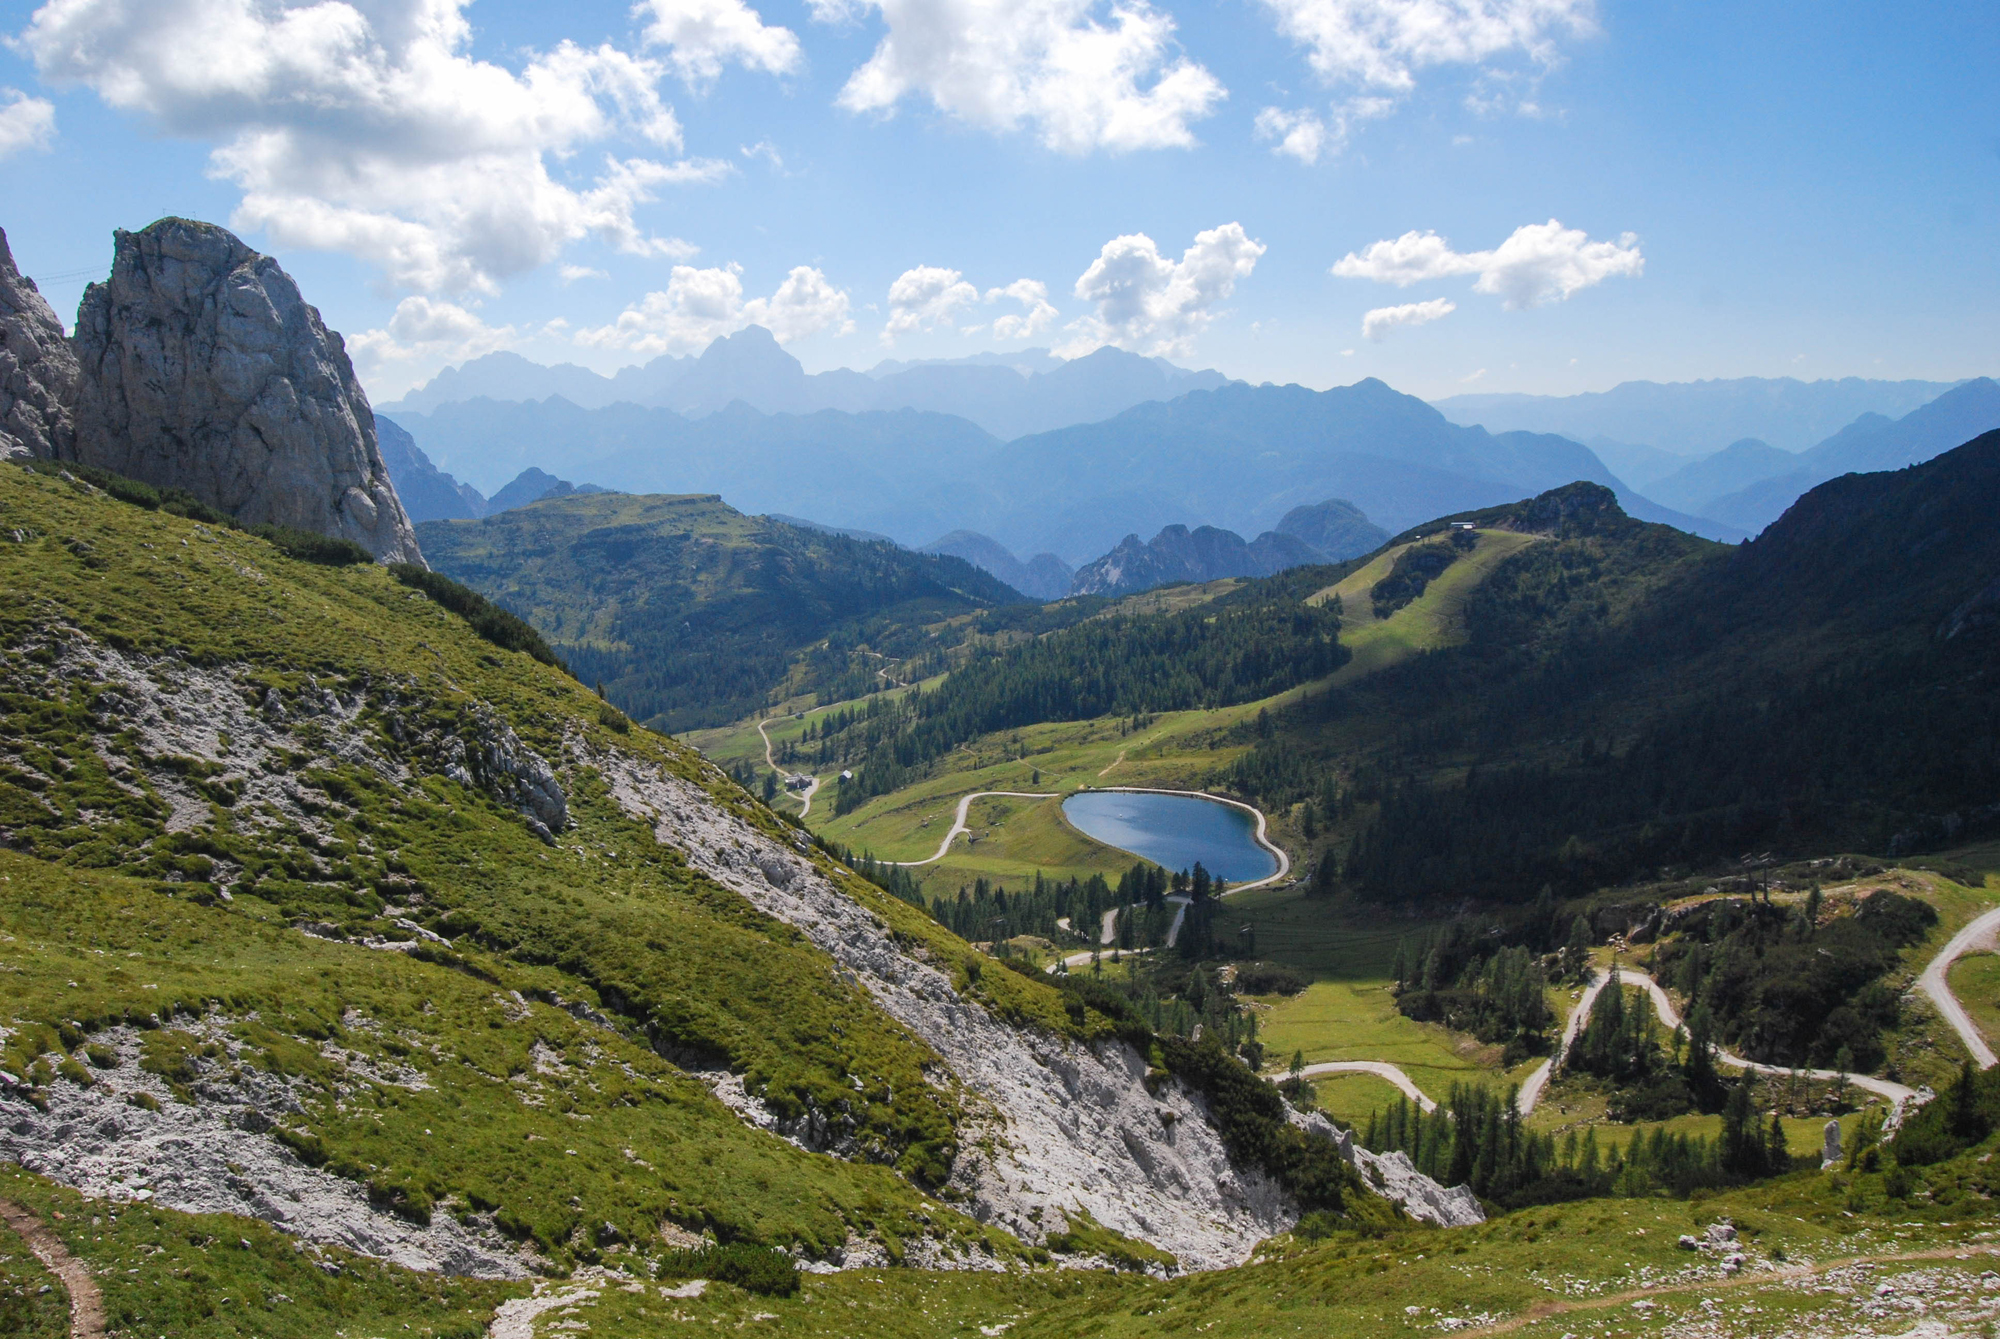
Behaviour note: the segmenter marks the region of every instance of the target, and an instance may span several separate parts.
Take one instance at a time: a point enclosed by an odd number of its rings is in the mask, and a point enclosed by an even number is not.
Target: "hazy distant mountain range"
[[[959,557],[997,577],[1016,590],[1042,600],[1060,599],[1070,593],[1075,573],[1071,566],[1053,553],[1041,552],[1025,562],[991,537],[960,528],[922,547],[921,552]]]
[[[1048,552],[1073,565],[1096,559],[1129,534],[1207,524],[1255,536],[1294,508],[1341,496],[1392,532],[1439,514],[1498,504],[1581,478],[1613,486],[1632,513],[1733,540],[1742,533],[1653,506],[1630,491],[1587,448],[1561,437],[1457,427],[1424,402],[1371,380],[1327,391],[1236,383],[1139,404],[1107,419],[1003,442],[962,417],[919,410],[764,414],[741,402],[692,420],[670,409],[617,404],[590,411],[558,398],[524,404],[478,399],[395,418],[440,467],[475,485],[493,487],[530,467],[631,492],[718,493],[746,512],[811,516],[824,524],[873,530],[913,547],[955,530],[976,530],[1018,554]]]
[[[1324,391],[1237,382],[1108,348],[1066,363],[1041,350],[809,375],[765,330],[753,328],[714,343],[698,358],[665,358],[609,376],[497,354],[448,371],[383,413],[383,453],[414,519],[477,517],[574,480],[634,493],[718,493],[740,508],[962,557],[1039,599],[1069,593],[1079,568],[1169,529],[1253,535],[1289,533],[1325,554],[1331,542],[1278,523],[1289,511],[1345,498],[1370,534],[1584,480],[1611,486],[1630,514],[1729,541],[1756,533],[1810,486],[1846,471],[1915,463],[2000,422],[2000,390],[1991,383],[1745,380],[1675,384],[1627,383],[1604,393],[1570,397],[1456,396],[1432,406],[1372,380]],[[1272,559],[1237,556],[1222,564],[1251,575]]]
[[[439,374],[427,385],[379,408],[394,414],[431,413],[445,405],[483,398],[511,402],[542,401],[554,396],[586,410],[621,404],[670,409],[689,418],[712,414],[738,401],[765,413],[807,414],[828,409],[852,413],[912,409],[955,415],[1004,440],[1032,432],[1106,418],[1134,404],[1223,385],[1228,379],[1216,371],[1193,371],[1108,347],[1074,360],[1057,360],[1045,350],[943,363],[883,363],[870,374],[843,368],[811,375],[766,329],[754,326],[713,342],[698,358],[665,356],[607,377],[571,364],[545,367],[509,352],[490,354]]]
[[[1517,394],[1461,394],[1433,402],[1455,424],[1479,424],[1495,432],[1519,430],[1560,434],[1591,446],[1635,485],[1651,483],[1644,470],[1630,470],[1612,459],[1616,445],[1636,445],[1679,456],[1708,455],[1744,438],[1756,438],[1783,451],[1799,451],[1818,443],[1865,413],[1901,417],[1953,387],[1953,382],[1867,380],[1853,377],[1804,382],[1791,378],[1746,378],[1679,383],[1625,382],[1607,391],[1560,397]],[[1678,466],[1670,465],[1652,477],[1660,477]]]

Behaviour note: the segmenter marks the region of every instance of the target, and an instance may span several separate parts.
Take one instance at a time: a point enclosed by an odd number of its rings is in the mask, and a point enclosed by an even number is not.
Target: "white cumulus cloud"
[[[888,29],[871,58],[848,79],[837,102],[849,111],[890,113],[905,96],[922,95],[943,112],[985,129],[1007,131],[1029,123],[1045,147],[1068,154],[1192,146],[1190,123],[1208,116],[1227,93],[1210,71],[1177,51],[1172,18],[1139,0],[912,0],[813,0],[815,15],[825,20],[847,19],[878,9]]]
[[[19,90],[9,87],[0,89],[0,160],[26,149],[45,149],[55,134],[55,109],[49,101],[29,96]]]
[[[1217,305],[1231,297],[1237,280],[1248,277],[1267,247],[1249,237],[1238,222],[1201,232],[1177,263],[1162,255],[1151,238],[1143,234],[1123,235],[1105,244],[1099,256],[1075,283],[1074,296],[1097,304],[1097,313],[1069,327],[1077,336],[1058,352],[1071,357],[1106,343],[1157,356],[1183,356],[1190,350],[1193,340],[1213,319]]]
[[[897,336],[931,329],[950,323],[957,309],[978,302],[980,292],[956,270],[931,266],[919,266],[906,271],[893,282],[888,292],[889,320],[880,337],[885,345],[892,344]]]
[[[1373,95],[1355,95],[1333,105],[1326,119],[1311,109],[1293,110],[1271,107],[1262,109],[1253,124],[1258,140],[1276,141],[1272,153],[1290,156],[1310,166],[1321,157],[1337,155],[1345,148],[1356,123],[1388,115],[1396,106],[1394,99]]]
[[[680,124],[657,90],[666,66],[605,44],[590,49],[565,42],[510,69],[468,55],[471,31],[459,0],[47,0],[16,41],[47,81],[88,85],[112,107],[145,115],[165,134],[217,141],[210,170],[244,192],[234,224],[265,229],[275,243],[347,251],[380,265],[397,285],[425,291],[491,291],[499,278],[550,262],[571,242],[596,232],[628,252],[671,255],[684,244],[648,236],[634,215],[663,186],[715,179],[723,166],[606,154],[593,174],[572,156],[587,145],[623,140],[672,154],[681,148]]]
[[[1306,49],[1309,66],[1328,83],[1357,83],[1402,93],[1415,88],[1415,72],[1423,67],[1448,64],[1473,65],[1516,52],[1544,66],[1556,62],[1558,38],[1594,30],[1594,0],[1263,0],[1275,16],[1281,33]]]
[[[1332,267],[1333,275],[1407,286],[1425,280],[1476,274],[1475,291],[1502,297],[1505,307],[1518,310],[1566,299],[1576,292],[1615,276],[1638,277],[1645,265],[1636,234],[1626,233],[1615,241],[1592,241],[1583,230],[1565,228],[1553,218],[1548,223],[1521,226],[1494,250],[1459,253],[1436,233],[1410,231],[1398,238],[1378,241],[1345,256]]]
[[[574,341],[587,347],[625,348],[642,355],[700,350],[716,339],[755,324],[769,329],[782,344],[831,328],[842,334],[852,330],[849,295],[833,286],[818,268],[795,266],[771,296],[745,300],[740,265],[732,265],[699,269],[681,264],[673,267],[666,290],[649,292],[640,302],[628,306],[613,323],[578,331]]]
[[[1327,143],[1328,127],[1318,114],[1310,110],[1290,111],[1274,107],[1266,107],[1260,111],[1255,121],[1255,133],[1259,139],[1277,141],[1272,151],[1295,158],[1306,164],[1316,163]]]
[[[514,326],[488,326],[476,312],[454,303],[414,294],[401,300],[385,327],[361,331],[347,337],[346,344],[365,378],[379,387],[385,379],[410,380],[416,368],[396,368],[391,365],[420,363],[429,368],[477,357],[519,343],[520,336]]]
[[[1058,314],[1057,308],[1048,301],[1047,287],[1041,281],[1023,278],[1003,287],[990,288],[985,295],[985,301],[990,303],[1009,298],[1022,304],[1024,312],[1001,315],[993,321],[992,329],[995,339],[1008,340],[1033,337],[1051,326]]]
[[[765,25],[758,13],[740,0],[643,0],[634,13],[652,16],[642,35],[647,46],[667,48],[675,71],[692,89],[711,86],[729,62],[773,74],[790,74],[803,64],[797,35],[785,27]]]
[[[1456,304],[1446,299],[1436,299],[1428,301],[1374,309],[1365,313],[1362,324],[1362,334],[1369,340],[1379,342],[1392,330],[1400,327],[1426,324],[1441,319],[1456,310]]]

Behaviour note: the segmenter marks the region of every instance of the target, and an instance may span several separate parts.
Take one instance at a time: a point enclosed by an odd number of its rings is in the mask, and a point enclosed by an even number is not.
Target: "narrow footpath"
[[[69,1296],[72,1339],[105,1339],[106,1319],[101,1293],[84,1264],[71,1256],[60,1237],[29,1211],[12,1201],[0,1199],[0,1218],[24,1240],[38,1260],[61,1280]]]

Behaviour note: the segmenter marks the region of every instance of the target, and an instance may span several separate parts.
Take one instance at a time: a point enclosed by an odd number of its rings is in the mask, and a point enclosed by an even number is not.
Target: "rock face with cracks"
[[[0,459],[15,457],[54,458],[72,453],[75,439],[73,409],[79,382],[78,364],[60,322],[31,279],[18,273],[4,233],[0,230]]]
[[[187,220],[166,218],[137,233],[118,231],[111,278],[85,290],[73,348],[81,370],[73,450],[53,453],[162,487],[178,487],[249,524],[271,523],[350,539],[384,561],[422,561],[415,536],[379,454],[374,417],[338,334],[329,330],[276,261],[253,251],[223,228]]]

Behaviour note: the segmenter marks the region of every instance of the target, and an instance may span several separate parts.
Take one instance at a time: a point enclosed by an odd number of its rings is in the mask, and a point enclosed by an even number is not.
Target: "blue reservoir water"
[[[1075,827],[1096,840],[1138,855],[1171,871],[1190,870],[1197,861],[1232,884],[1261,880],[1277,871],[1276,859],[1255,842],[1255,818],[1234,806],[1188,796],[1114,792],[1088,792],[1071,796],[1063,802],[1063,813]]]

